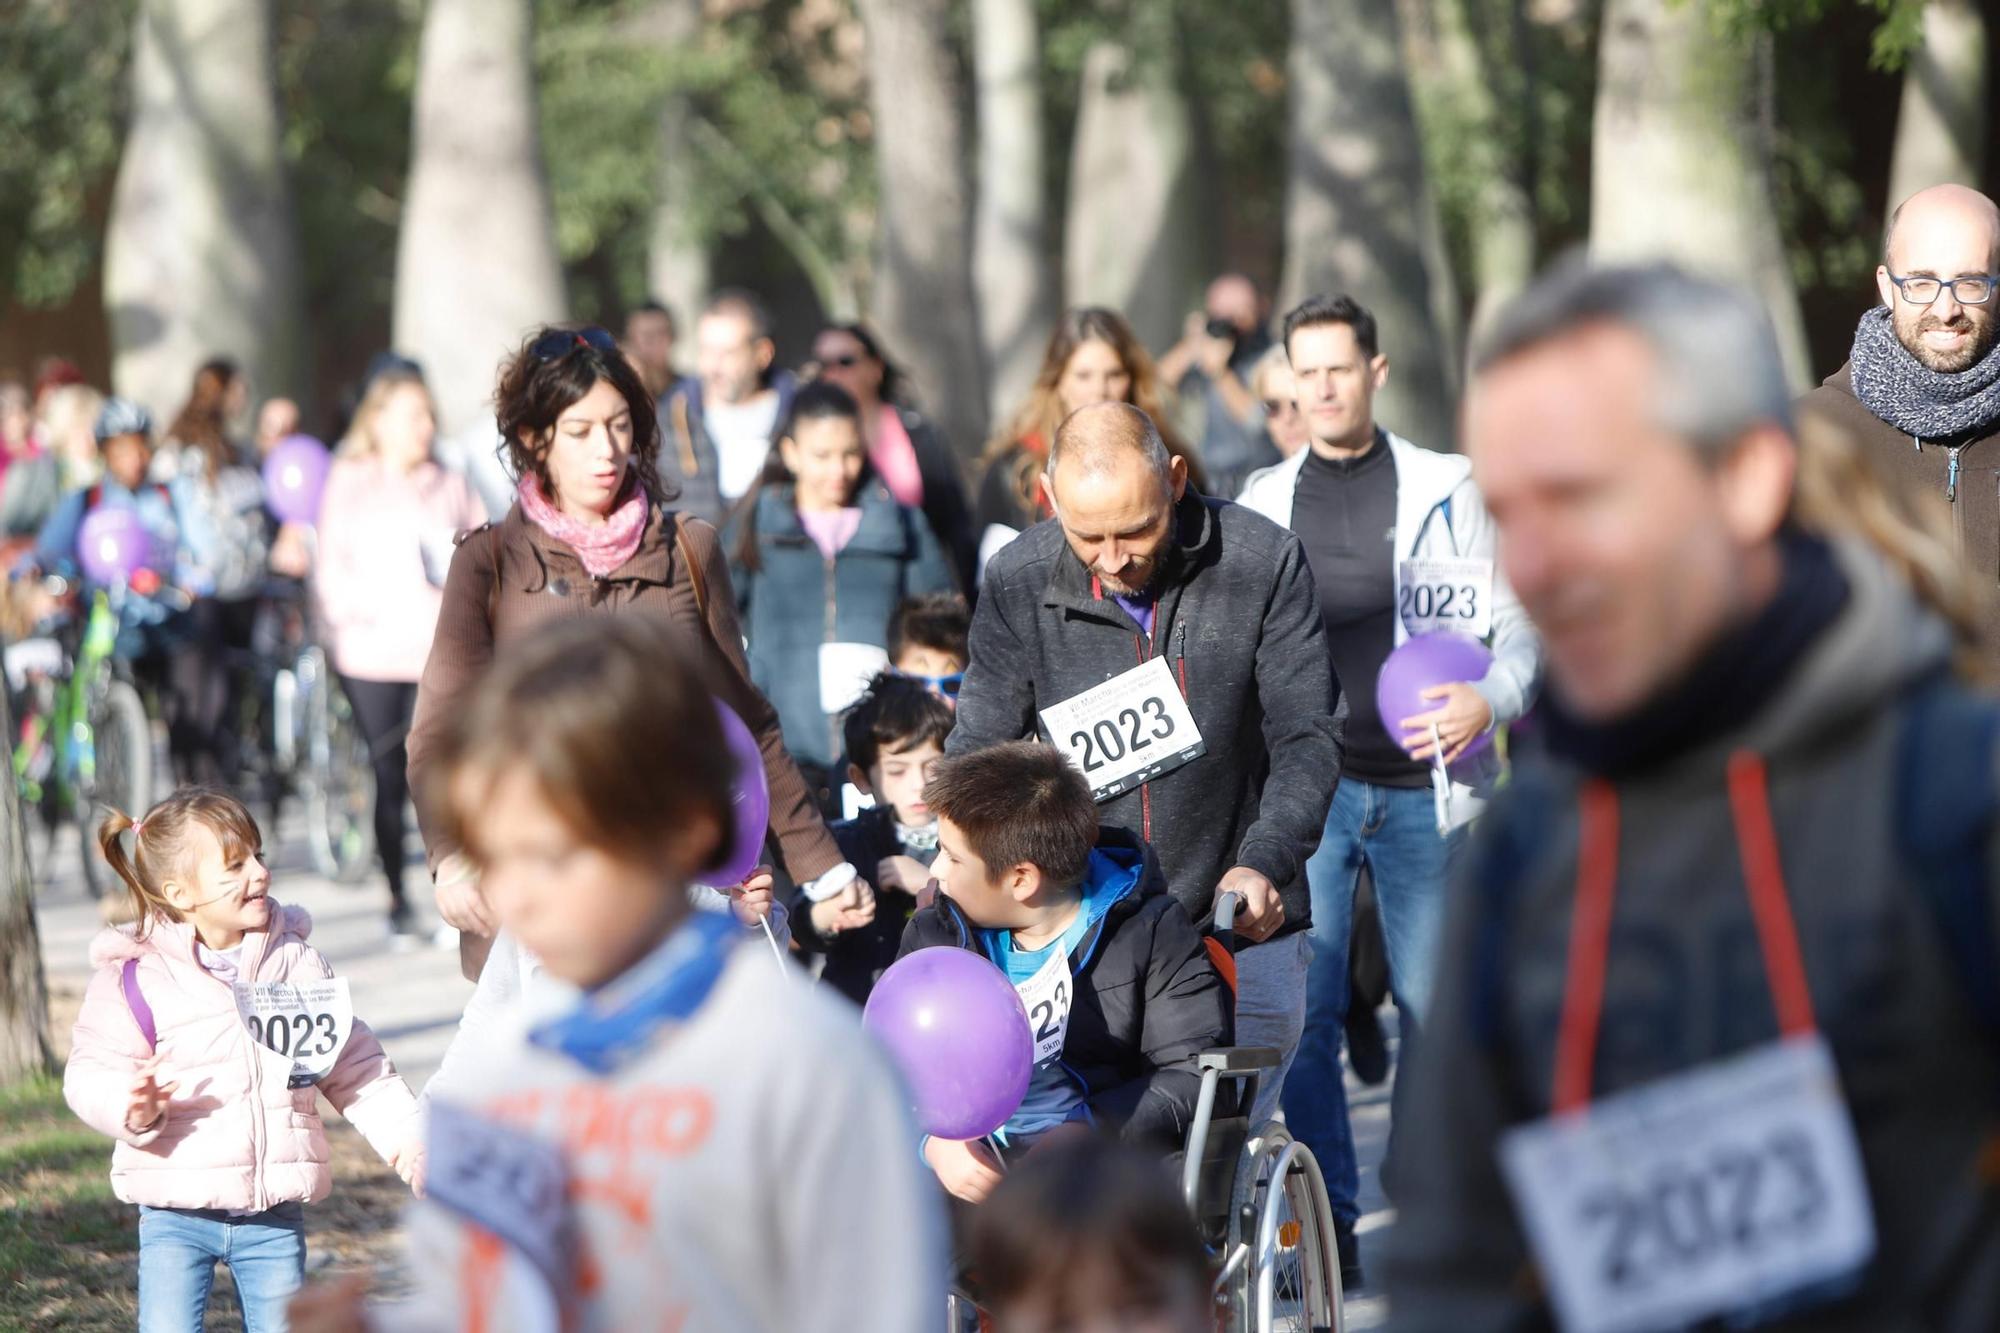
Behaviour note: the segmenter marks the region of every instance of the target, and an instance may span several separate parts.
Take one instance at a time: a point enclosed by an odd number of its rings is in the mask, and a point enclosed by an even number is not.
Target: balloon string
[[[1000,1143],[997,1138],[997,1133],[992,1133],[984,1136],[983,1141],[993,1153],[996,1160],[1004,1168],[1007,1164],[1006,1156]]]
[[[769,913],[759,918],[759,923],[765,935],[773,953],[781,968],[785,966],[787,961],[784,953],[778,944],[769,922]]]

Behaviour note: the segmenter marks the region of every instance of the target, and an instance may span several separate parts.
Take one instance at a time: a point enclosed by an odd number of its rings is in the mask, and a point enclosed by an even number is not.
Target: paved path
[[[386,920],[387,896],[378,875],[349,888],[312,873],[290,818],[273,843],[273,894],[285,903],[306,908],[313,916],[312,942],[351,983],[356,1014],[368,1022],[412,1087],[420,1089],[438,1066],[472,989],[458,972],[456,949],[426,946],[405,951],[390,948]],[[98,905],[85,896],[76,857],[77,835],[68,827],[60,831],[51,857],[39,828],[30,833],[38,884],[39,920],[59,1051],[66,1052],[70,1026],[89,974],[87,944],[103,924]],[[1394,1220],[1379,1187],[1377,1168],[1388,1137],[1388,1088],[1367,1088],[1350,1078],[1348,1091],[1362,1169],[1362,1256],[1369,1274],[1379,1276],[1381,1247]],[[1355,1330],[1379,1329],[1386,1321],[1386,1302],[1375,1292],[1363,1292],[1347,1302],[1348,1328]],[[421,894],[425,876],[413,866],[411,885]]]

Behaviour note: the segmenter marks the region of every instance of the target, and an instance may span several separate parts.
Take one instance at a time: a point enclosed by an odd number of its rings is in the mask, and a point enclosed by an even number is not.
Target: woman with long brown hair
[[[1138,407],[1152,419],[1171,453],[1187,459],[1190,481],[1197,490],[1206,490],[1207,482],[1193,451],[1174,429],[1153,361],[1122,314],[1104,307],[1079,307],[1066,312],[1053,331],[1040,372],[1020,410],[988,447],[985,474],[975,506],[975,526],[980,533],[979,562],[982,571],[986,560],[1015,535],[1050,515],[1039,481],[1057,426],[1078,408],[1118,400]]]
[[[691,642],[717,696],[740,715],[758,740],[770,788],[770,821],[789,874],[816,901],[838,901],[836,928],[865,923],[874,905],[813,808],[804,780],[785,750],[776,711],[751,682],[727,563],[715,528],[672,508],[676,496],[657,471],[662,433],[652,397],[609,333],[597,327],[558,327],[541,330],[507,359],[494,396],[497,420],[518,485],[517,501],[504,518],[460,542],[447,574],[437,629],[420,684],[408,746],[410,787],[421,794],[447,723],[495,657],[537,625],[556,618],[638,614],[670,628]],[[420,820],[436,882],[439,915],[462,932],[461,963],[476,979],[490,943],[495,921],[479,890],[477,870],[420,803]]]

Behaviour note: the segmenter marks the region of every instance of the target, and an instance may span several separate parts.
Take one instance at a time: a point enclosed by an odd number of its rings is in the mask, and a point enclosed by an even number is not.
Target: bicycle
[[[13,749],[14,776],[24,803],[40,811],[52,843],[62,821],[74,820],[80,835],[85,886],[93,898],[103,898],[117,880],[98,848],[90,816],[98,805],[141,816],[150,805],[154,782],[152,720],[128,665],[115,655],[124,588],[94,590],[80,625],[73,613],[58,621],[53,633],[12,646],[7,651],[8,685],[20,695],[19,730]],[[71,595],[67,580],[45,579],[43,589],[60,601]]]

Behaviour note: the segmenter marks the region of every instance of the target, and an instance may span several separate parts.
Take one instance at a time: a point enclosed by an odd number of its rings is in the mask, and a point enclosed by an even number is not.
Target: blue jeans
[[[236,1286],[247,1333],[284,1333],[288,1302],[303,1282],[305,1251],[302,1205],[292,1201],[250,1216],[234,1216],[215,1210],[140,1208],[139,1333],[201,1333],[218,1259],[227,1263]]]
[[[1343,777],[1330,809],[1319,848],[1306,866],[1312,901],[1312,959],[1307,973],[1305,1030],[1284,1089],[1283,1104],[1289,1132],[1308,1147],[1322,1168],[1334,1213],[1348,1223],[1358,1216],[1359,1177],[1342,1072],[1341,1055],[1349,994],[1349,945],[1359,870],[1365,863],[1371,871],[1382,924],[1392,991],[1402,1018],[1404,1059],[1429,999],[1440,938],[1449,855],[1464,837],[1461,829],[1447,839],[1438,835],[1431,789],[1388,788]]]

